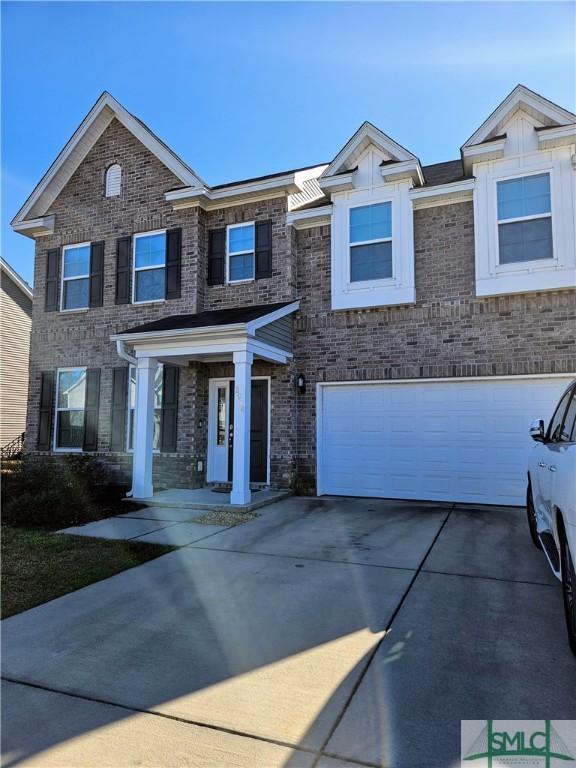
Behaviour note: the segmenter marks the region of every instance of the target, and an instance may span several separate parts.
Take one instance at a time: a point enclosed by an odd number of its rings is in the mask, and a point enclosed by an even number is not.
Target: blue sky
[[[457,158],[459,147],[519,81],[569,109],[575,110],[574,4],[570,2],[466,2],[280,3],[2,2],[2,254],[28,281],[32,280],[33,241],[12,233],[8,223],[102,91],[107,89],[129,110],[142,119],[208,182],[213,184],[330,160],[366,118],[428,163]]]

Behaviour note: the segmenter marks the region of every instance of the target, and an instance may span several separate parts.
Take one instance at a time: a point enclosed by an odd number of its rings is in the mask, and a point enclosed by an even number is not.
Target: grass
[[[174,549],[174,547],[128,541],[105,540],[65,535],[56,535],[36,530],[17,528],[3,525],[1,547],[2,553],[2,594],[1,619],[13,615],[155,558]]]

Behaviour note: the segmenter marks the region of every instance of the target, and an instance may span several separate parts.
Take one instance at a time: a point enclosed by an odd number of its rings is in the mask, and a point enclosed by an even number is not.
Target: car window
[[[567,409],[560,437],[560,442],[571,442],[576,440],[576,389],[573,389],[572,398]]]
[[[564,420],[564,416],[570,397],[572,396],[573,390],[569,389],[562,398],[553,416],[548,429],[547,438],[547,442],[558,442],[560,438],[562,425]]]

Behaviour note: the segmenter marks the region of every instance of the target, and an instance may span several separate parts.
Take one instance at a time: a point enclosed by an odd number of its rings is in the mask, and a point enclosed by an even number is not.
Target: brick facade
[[[37,239],[27,441],[32,451],[37,439],[40,372],[67,366],[101,367],[101,378],[98,455],[121,477],[130,476],[131,454],[110,454],[110,416],[113,367],[123,364],[109,335],[164,316],[244,305],[301,299],[301,308],[295,320],[294,362],[284,366],[256,361],[252,374],[271,377],[271,484],[315,492],[316,382],[327,381],[571,372],[576,369],[576,291],[566,291],[482,299],[474,296],[474,227],[472,205],[469,201],[414,212],[417,302],[412,306],[331,312],[330,306],[330,227],[323,226],[297,232],[285,225],[286,201],[283,197],[208,211],[196,207],[173,211],[163,193],[183,185],[117,121],[113,120],[51,207],[57,222],[54,235]],[[116,238],[138,232],[171,227],[182,227],[181,299],[142,305],[115,305]],[[193,364],[181,369],[177,453],[154,456],[154,480],[158,485],[191,487],[203,484],[207,454],[208,379],[233,375],[233,364]],[[104,307],[68,313],[44,312],[46,250],[69,243],[105,240]],[[273,277],[246,284],[207,286],[207,231],[229,224],[270,218],[273,232]],[[122,166],[122,195],[118,198],[104,198],[104,170],[115,161]],[[307,394],[297,394],[294,382],[298,372],[307,376]]]

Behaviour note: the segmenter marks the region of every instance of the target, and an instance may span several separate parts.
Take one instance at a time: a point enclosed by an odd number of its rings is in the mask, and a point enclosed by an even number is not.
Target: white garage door
[[[571,378],[523,378],[445,382],[326,385],[320,387],[318,435],[318,494],[325,494],[517,505],[524,503],[528,454],[533,443],[528,434],[529,424],[535,418],[549,419],[562,392]]]

